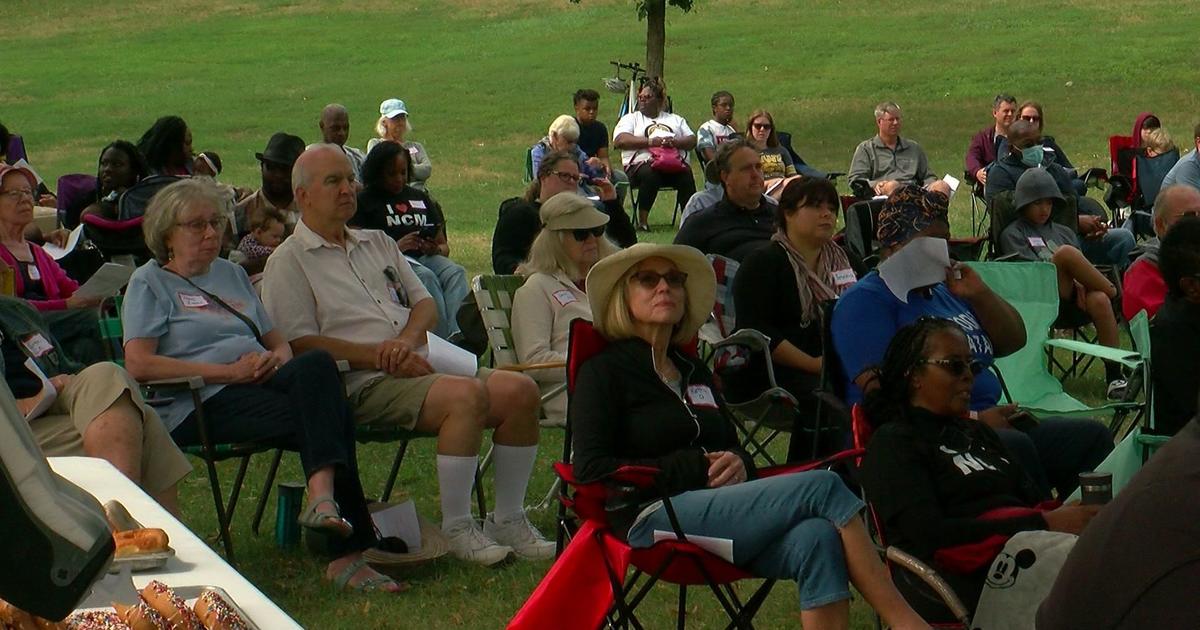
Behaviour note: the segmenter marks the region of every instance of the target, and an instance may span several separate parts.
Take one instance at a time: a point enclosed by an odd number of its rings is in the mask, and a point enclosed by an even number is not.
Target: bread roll
[[[248,630],[248,626],[227,601],[214,591],[209,590],[203,592],[194,605],[194,611],[200,619],[206,630]]]
[[[145,586],[140,593],[144,602],[164,617],[170,630],[204,630],[197,616],[187,605],[184,600],[176,595],[171,589],[161,582],[154,580]]]
[[[118,532],[113,535],[116,546],[114,557],[121,558],[141,554],[161,552],[166,551],[169,544],[169,538],[163,530],[154,528],[147,528],[134,530]]]

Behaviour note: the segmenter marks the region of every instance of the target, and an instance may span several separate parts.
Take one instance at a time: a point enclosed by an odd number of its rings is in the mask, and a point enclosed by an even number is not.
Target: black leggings
[[[325,351],[316,350],[303,353],[284,364],[273,377],[260,385],[250,384],[229,384],[202,404],[212,443],[233,443],[282,438],[288,448],[298,451],[306,478],[321,467],[334,466],[334,497],[343,515],[354,527],[354,536],[344,540],[330,539],[331,550],[338,556],[372,547],[377,539],[358,474],[353,416],[343,390],[334,359]],[[174,441],[181,446],[201,444],[194,412],[172,431]]]
[[[627,172],[632,187],[637,189],[637,203],[640,216],[648,216],[657,197],[659,190],[664,187],[672,187],[676,189],[677,203],[685,204],[696,191],[694,179],[690,169],[684,172],[667,174],[656,171],[650,166],[649,162],[643,162]]]

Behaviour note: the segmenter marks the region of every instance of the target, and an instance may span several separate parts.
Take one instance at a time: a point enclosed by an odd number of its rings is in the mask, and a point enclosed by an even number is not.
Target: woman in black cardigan
[[[716,278],[702,253],[687,246],[639,244],[597,262],[586,279],[594,325],[611,343],[581,367],[569,405],[577,478],[595,481],[627,464],[659,468],[659,483],[670,496],[684,533],[732,539],[734,564],[762,577],[796,579],[800,592],[801,619],[805,628],[848,628],[850,581],[894,628],[928,628],[902,599],[877,557],[858,514],[863,505],[831,471],[816,471],[752,480],[754,469],[749,456],[739,446],[734,428],[704,364],[680,350],[678,345],[692,339],[712,308]],[[650,495],[633,498],[625,509],[611,514],[613,527],[635,547],[652,546],[654,530],[672,531],[662,504]]]
[[[1067,505],[1051,511],[1017,510],[1021,515],[984,519],[979,517],[998,508],[1032,508],[1042,499],[1038,490],[989,426],[968,416],[973,380],[983,366],[974,360],[966,337],[958,325],[947,319],[925,317],[899,330],[889,345],[879,369],[879,387],[867,393],[863,406],[875,429],[863,463],[861,481],[889,542],[937,568],[969,609],[975,610],[991,559],[970,573],[954,572],[938,551],[984,540],[993,535],[1009,536],[1021,531],[1046,530],[1078,534],[1096,512],[1099,506]],[[902,573],[898,585],[913,606],[929,618],[945,613],[936,597],[914,578]]]
[[[822,361],[820,309],[823,302],[835,299],[858,280],[845,253],[833,240],[840,201],[836,188],[830,180],[804,177],[792,180],[783,189],[777,211],[777,230],[768,244],[746,256],[733,279],[732,290],[736,315],[736,329],[755,329],[767,336],[777,384],[795,396],[799,403],[790,440],[787,461],[796,462],[813,458],[813,429],[816,400],[813,391],[819,384]],[[765,358],[757,352],[748,368],[725,378],[730,400],[753,399],[764,391]],[[829,454],[844,447],[847,439],[839,430],[825,430],[818,438],[817,455]]]

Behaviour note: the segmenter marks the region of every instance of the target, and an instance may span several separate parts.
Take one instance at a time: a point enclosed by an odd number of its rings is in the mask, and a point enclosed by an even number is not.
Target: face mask
[[[1022,150],[1022,155],[1021,159],[1022,163],[1029,167],[1035,167],[1041,165],[1044,157],[1044,148],[1040,145],[1035,145]]]

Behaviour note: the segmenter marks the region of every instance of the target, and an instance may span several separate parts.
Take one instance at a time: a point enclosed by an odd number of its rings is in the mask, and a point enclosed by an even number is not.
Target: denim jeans
[[[672,497],[671,501],[685,534],[732,539],[734,564],[760,577],[796,580],[799,589],[800,609],[808,610],[849,598],[848,575],[839,530],[862,510],[864,504],[848,490],[837,475],[829,471],[819,470],[765,478],[720,488],[689,491]],[[665,509],[661,506],[633,526],[628,533],[628,541],[635,549],[652,546],[654,530],[672,531]]]
[[[1132,232],[1124,228],[1111,228],[1100,239],[1081,238],[1081,250],[1087,259],[1095,264],[1112,265],[1123,271],[1130,263],[1130,253],[1134,248],[1136,243]]]
[[[414,271],[434,300],[438,313],[438,321],[434,333],[445,339],[458,332],[459,328],[456,317],[459,308],[470,291],[464,268],[447,257],[436,255],[408,259]]]

